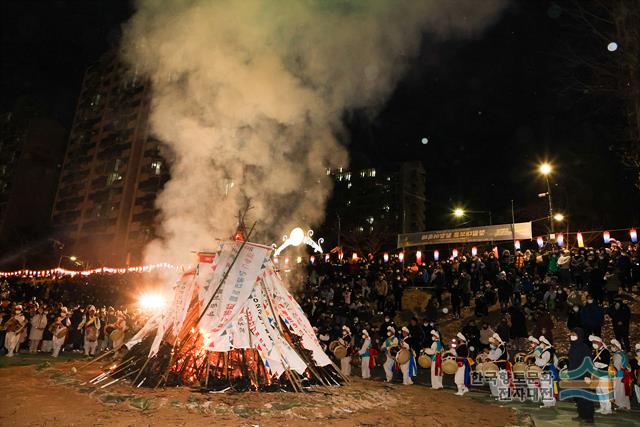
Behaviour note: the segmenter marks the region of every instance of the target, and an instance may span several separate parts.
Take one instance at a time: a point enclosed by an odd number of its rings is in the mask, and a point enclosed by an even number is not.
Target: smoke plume
[[[147,248],[147,261],[184,261],[191,250],[214,247],[214,238],[228,238],[235,230],[237,213],[249,197],[254,208],[248,216],[259,221],[254,241],[272,242],[295,225],[316,226],[323,220],[325,203],[333,187],[325,169],[349,165],[345,148],[338,140],[343,112],[357,108],[374,109],[386,99],[417,49],[424,34],[440,37],[472,36],[493,21],[503,5],[503,0],[148,0],[137,0],[137,11],[126,27],[123,49],[125,60],[152,83],[151,133],[166,145],[171,163],[171,179],[157,199],[161,223],[160,238]]]

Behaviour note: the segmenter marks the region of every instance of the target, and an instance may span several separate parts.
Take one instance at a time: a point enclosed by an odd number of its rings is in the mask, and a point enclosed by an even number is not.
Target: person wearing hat
[[[432,360],[430,371],[431,389],[439,389],[443,388],[442,381],[443,372],[442,371],[442,359],[443,347],[440,338],[439,332],[435,330],[431,330],[430,332],[432,339],[431,347],[425,349],[426,354],[430,355]]]
[[[499,375],[494,379],[490,379],[489,385],[492,396],[499,397],[500,388],[507,386],[501,381],[499,385],[497,381],[501,378],[506,378],[507,374],[506,368],[507,358],[506,348],[498,333],[494,333],[489,339],[490,348],[488,354],[488,359],[495,363],[499,368]]]
[[[36,308],[37,312],[30,320],[31,325],[31,329],[29,335],[30,342],[29,353],[35,353],[38,349],[43,338],[43,334],[45,329],[47,325],[47,318],[44,312],[44,307],[37,304]]]
[[[633,377],[630,368],[629,362],[620,342],[614,338],[610,343],[610,347],[612,352],[613,362],[613,366],[615,370],[615,375],[613,380],[614,396],[614,401],[618,409],[630,410],[631,408],[630,404],[631,386],[633,382]]]
[[[399,347],[399,343],[398,339],[395,334],[395,328],[392,326],[387,326],[386,331],[387,336],[380,349],[386,353],[386,359],[383,365],[386,377],[385,382],[391,382],[393,378],[393,369],[395,362],[395,354]]]
[[[363,340],[362,345],[358,353],[361,357],[361,374],[363,379],[370,379],[370,368],[369,364],[370,360],[371,339],[367,330],[363,328],[362,333],[362,338]]]
[[[52,334],[52,357],[57,358],[62,347],[63,346],[67,336],[67,333],[71,325],[71,322],[68,316],[68,312],[66,307],[62,307],[59,315],[56,317],[54,322],[49,328]]]
[[[404,325],[401,330],[402,334],[402,339],[400,343],[400,347],[408,351],[409,351],[409,359],[405,364],[400,364],[400,368],[403,375],[403,385],[412,385],[413,383],[412,379],[417,373],[417,366],[416,366],[414,349],[416,348],[417,344],[413,338],[410,334],[410,330]]]
[[[466,337],[459,331],[457,334],[457,341],[454,345],[453,343],[451,352],[455,355],[458,367],[454,377],[454,381],[458,390],[455,394],[461,396],[469,391],[468,387],[470,383],[470,367],[468,359],[469,355],[469,350]]]
[[[559,380],[559,375],[557,367],[558,359],[555,350],[548,339],[544,336],[540,336],[538,340],[541,350],[535,357],[535,365],[543,369],[543,371],[549,373],[552,379],[551,384],[551,393],[548,393],[548,389],[540,387],[539,390],[540,392],[539,397],[543,403],[543,407],[551,407],[555,406],[556,400],[557,381]]]
[[[27,325],[27,321],[22,311],[22,305],[16,305],[14,308],[14,314],[7,321],[4,326],[6,332],[5,339],[5,347],[7,351],[6,357],[13,357],[17,351],[20,338],[24,329]]]
[[[351,376],[351,361],[352,341],[351,332],[348,326],[344,325],[342,328],[342,336],[338,340],[340,344],[347,349],[346,356],[340,359],[341,367],[341,371],[344,376]]]
[[[599,397],[600,408],[596,412],[605,415],[612,413],[611,403],[609,399],[610,385],[609,374],[608,370],[610,364],[611,356],[609,351],[600,337],[595,335],[590,335],[589,340],[592,344],[594,350],[593,363],[597,370],[598,384],[596,387],[596,392]]]
[[[92,305],[89,305],[83,318],[83,319],[76,329],[84,331],[84,354],[87,356],[95,356],[96,351],[97,349],[99,332],[101,324],[96,312],[96,308]]]

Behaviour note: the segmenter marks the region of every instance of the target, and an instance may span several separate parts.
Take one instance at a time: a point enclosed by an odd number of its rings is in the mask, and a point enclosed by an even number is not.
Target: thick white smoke
[[[170,149],[172,177],[158,199],[162,239],[148,246],[147,261],[184,261],[191,250],[212,247],[214,238],[226,238],[234,232],[237,212],[249,197],[254,208],[249,217],[259,220],[255,239],[271,242],[295,225],[314,226],[323,220],[325,202],[333,187],[325,169],[349,164],[345,148],[338,141],[343,111],[354,108],[374,108],[384,102],[419,45],[424,32],[443,37],[474,34],[493,20],[503,5],[503,0],[169,0],[138,0],[138,10],[126,27],[123,54],[127,61],[152,82],[151,132]]]

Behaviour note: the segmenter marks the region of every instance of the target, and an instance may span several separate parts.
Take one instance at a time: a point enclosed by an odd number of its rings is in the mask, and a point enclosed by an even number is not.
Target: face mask
[[[577,341],[578,339],[578,337],[573,335],[571,335],[570,338],[571,341]]]
[[[613,306],[615,306],[615,309],[619,309],[620,308],[620,304],[617,303]]]
[[[422,324],[425,326],[426,328],[429,324],[426,322]]]
[[[590,300],[587,300],[589,304],[593,303],[594,300],[592,299],[588,299]]]
[[[597,350],[599,348],[598,344],[594,343],[592,344],[593,348]]]
[[[389,322],[390,320],[391,319],[387,317],[386,319],[385,317],[385,322]]]
[[[391,331],[388,331],[387,334],[390,338],[392,335],[393,335]]]
[[[579,307],[578,306],[574,306],[573,309],[573,311],[577,313],[579,311]]]

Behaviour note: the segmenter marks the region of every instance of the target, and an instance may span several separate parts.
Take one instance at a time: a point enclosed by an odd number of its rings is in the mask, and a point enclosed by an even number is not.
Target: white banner
[[[311,351],[314,360],[318,366],[326,366],[332,363],[327,355],[322,349],[310,323],[300,306],[289,292],[285,288],[280,278],[273,268],[268,268],[264,275],[263,281],[271,297],[274,308],[290,331],[301,338],[303,347]]]
[[[207,334],[209,344],[207,350],[212,351],[228,351],[221,348],[227,348],[229,344],[229,336],[223,336],[230,323],[237,320],[238,313],[245,305],[257,280],[261,275],[272,248],[246,242],[235,263],[231,268],[221,269],[222,266],[218,266],[222,276],[228,270],[227,278],[214,300],[200,321],[199,327]],[[224,248],[221,257],[227,251],[231,251],[235,248]],[[217,288],[220,282],[211,284]]]
[[[171,307],[172,314],[172,318],[168,321],[173,324],[173,335],[178,336],[188,310],[193,294],[193,290],[197,280],[198,268],[197,271],[184,273],[174,288],[174,296],[173,303]]]
[[[151,332],[158,327],[161,318],[161,314],[159,312],[149,319],[145,324],[125,345],[129,350],[134,346],[139,343]]]

